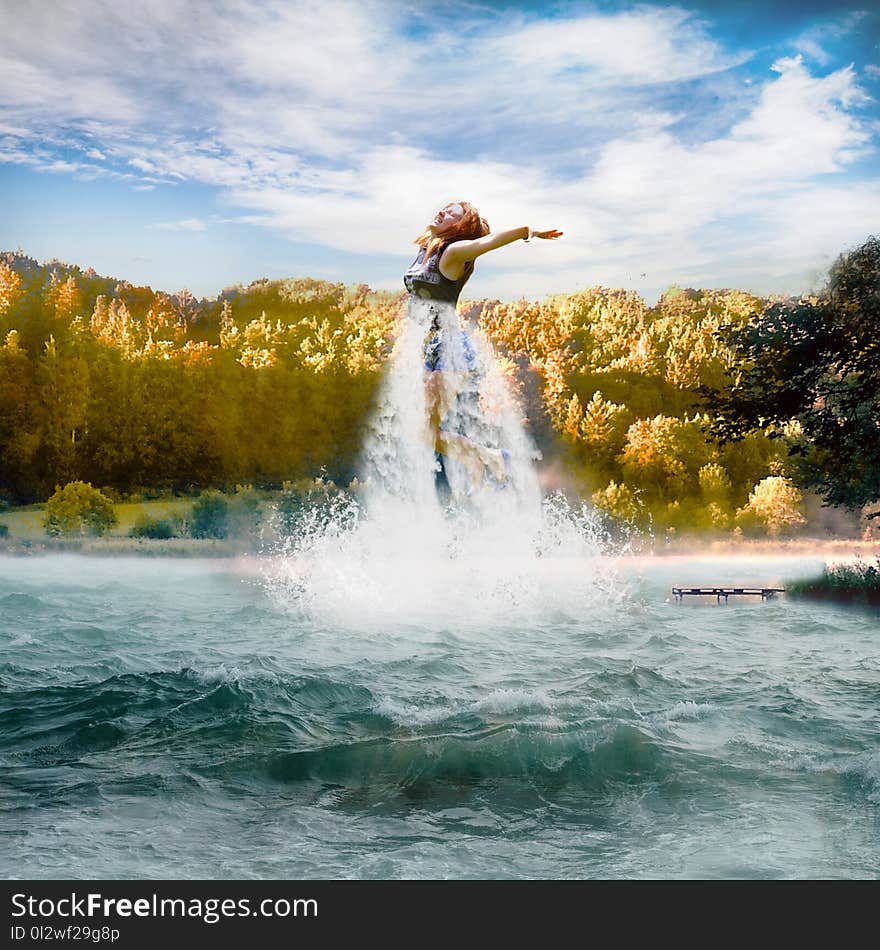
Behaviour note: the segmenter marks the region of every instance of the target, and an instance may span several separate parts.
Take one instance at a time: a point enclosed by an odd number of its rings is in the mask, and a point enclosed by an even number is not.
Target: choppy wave
[[[0,756],[5,872],[39,875],[164,876],[750,876],[873,877],[880,871],[880,752],[876,732],[876,630],[871,620],[848,615],[825,632],[794,603],[764,609],[671,610],[663,605],[665,581],[640,582],[642,600],[588,606],[575,596],[544,616],[522,611],[484,615],[480,623],[392,618],[386,623],[299,612],[268,597],[252,575],[220,577],[214,564],[180,582],[150,566],[162,608],[149,612],[139,577],[130,601],[94,594],[99,575],[79,584],[69,558],[63,568],[64,598],[50,582],[24,614],[0,613]]]
[[[866,752],[829,756],[802,757],[798,764],[805,771],[821,776],[829,776],[839,779],[862,795],[870,802],[880,806],[880,751]]]
[[[21,612],[30,615],[36,612],[50,609],[50,605],[46,603],[40,598],[30,594],[16,592],[0,596],[0,610],[4,611]]]

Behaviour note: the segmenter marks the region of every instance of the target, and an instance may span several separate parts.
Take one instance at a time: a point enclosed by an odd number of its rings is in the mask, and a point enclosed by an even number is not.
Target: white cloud
[[[677,7],[659,8],[640,7],[635,10],[613,14],[597,14],[539,22],[503,34],[488,44],[487,52],[491,60],[500,55],[522,71],[536,70],[558,73],[567,70],[583,70],[585,82],[640,84],[645,83],[668,83],[691,79],[729,68],[750,59],[750,53],[728,54],[707,36],[701,25],[686,11]]]
[[[140,171],[151,173],[155,173],[157,169],[155,165],[151,162],[137,157],[129,160],[129,164]]]
[[[69,173],[76,172],[82,167],[76,163],[67,162],[59,160],[47,163],[42,166],[43,170],[52,173]]]
[[[391,49],[401,53],[407,44],[392,28],[387,4],[313,1],[294,4],[270,3],[250,21],[250,28],[236,32],[228,38],[223,59],[224,67],[237,75],[264,88],[275,88],[289,95],[299,93],[315,104],[336,107],[347,102],[363,105],[397,92],[403,56],[388,56]]]
[[[127,94],[113,78],[101,75],[64,75],[65,56],[57,63],[31,62],[0,54],[0,106],[6,109],[10,117],[27,125],[35,119],[41,122],[49,122],[89,115],[112,121],[127,123],[139,114],[138,101]],[[16,18],[5,18],[4,29],[16,22]]]
[[[203,232],[207,229],[207,225],[205,221],[197,218],[189,218],[171,222],[158,223],[152,226],[157,230],[174,231]]]
[[[248,143],[253,152],[293,150],[300,156],[352,157],[364,144],[398,136],[413,143],[444,134],[479,140],[481,125],[531,129],[556,122],[562,129],[625,122],[635,113],[650,121],[655,107],[622,110],[621,92],[633,84],[667,83],[720,71],[744,58],[724,53],[694,18],[680,10],[643,8],[624,14],[598,15],[539,23],[511,23],[489,15],[453,32],[448,18],[460,25],[468,7],[420,11],[403,2],[254,2],[230,0],[207,15],[202,7],[178,0],[150,3],[57,0],[53,5],[24,6],[6,25],[0,44],[0,104],[32,130],[51,125],[98,126],[111,134],[95,143],[102,152],[114,143],[149,145],[148,132],[157,132],[157,146],[179,137],[202,147],[205,135],[226,150]],[[429,27],[431,32],[421,40],[402,32],[401,24]],[[563,48],[558,60],[547,53],[554,44]]]

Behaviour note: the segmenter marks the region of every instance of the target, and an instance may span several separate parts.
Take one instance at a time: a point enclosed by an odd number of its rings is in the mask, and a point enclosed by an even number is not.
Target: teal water
[[[786,601],[674,606],[667,602],[669,584],[771,583],[818,570],[818,558],[621,561],[588,610],[560,596],[558,609],[521,614],[511,591],[508,607],[469,622],[424,613],[394,621],[391,613],[320,615],[288,604],[262,581],[258,562],[86,558],[70,556],[0,559],[0,824],[2,874],[8,878],[875,878],[880,870],[880,626],[877,613]]]

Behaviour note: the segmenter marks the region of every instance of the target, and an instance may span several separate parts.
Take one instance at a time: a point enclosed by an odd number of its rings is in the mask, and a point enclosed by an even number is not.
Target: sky
[[[715,0],[709,3],[406,2],[402,0],[150,0],[0,0],[0,248],[62,261],[165,291],[214,297],[227,285],[299,275],[397,290],[414,253],[413,241],[440,206],[457,199],[473,202],[495,230],[529,226],[565,232],[559,241],[518,242],[481,258],[467,291],[473,297],[534,299],[598,285],[636,290],[651,303],[666,287],[733,287],[761,294],[800,294],[819,288],[833,259],[877,230],[880,219],[880,9],[869,2]]]

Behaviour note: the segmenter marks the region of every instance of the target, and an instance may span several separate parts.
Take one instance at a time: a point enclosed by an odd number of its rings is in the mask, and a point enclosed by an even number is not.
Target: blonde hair
[[[441,236],[435,236],[429,228],[416,238],[414,243],[425,249],[425,258],[429,257],[443,246],[456,241],[477,239],[490,233],[488,222],[483,218],[472,204],[462,201],[455,201],[448,204],[459,204],[464,212],[461,220],[454,229]]]

